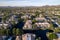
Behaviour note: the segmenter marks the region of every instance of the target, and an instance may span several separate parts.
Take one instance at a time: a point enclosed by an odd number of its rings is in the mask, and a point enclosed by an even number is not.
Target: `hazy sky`
[[[0,6],[37,6],[50,5],[60,5],[60,0],[0,0]]]

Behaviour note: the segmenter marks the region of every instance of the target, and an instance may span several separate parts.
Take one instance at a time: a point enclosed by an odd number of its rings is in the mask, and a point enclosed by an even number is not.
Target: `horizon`
[[[21,5],[21,7],[28,6],[45,6],[46,5],[51,6],[55,5],[53,6],[58,5],[60,5],[60,0],[12,0],[14,1],[10,0],[0,0],[0,6],[12,6],[12,7],[16,6],[20,7]]]
[[[41,6],[0,6],[1,7],[44,7],[49,6],[47,7],[56,6],[60,6],[60,5],[43,5]]]

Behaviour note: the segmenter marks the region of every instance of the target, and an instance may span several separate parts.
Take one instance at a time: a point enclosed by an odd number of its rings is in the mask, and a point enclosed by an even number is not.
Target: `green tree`
[[[59,37],[54,33],[50,33],[48,37],[49,39],[50,40],[57,39]]]
[[[16,28],[13,28],[12,30],[12,34],[15,35],[16,35]]]
[[[6,29],[6,35],[9,35],[10,33],[10,29]]]
[[[16,35],[20,35],[20,31],[17,27],[16,31]]]
[[[14,25],[16,24],[15,21],[10,22]]]
[[[33,24],[38,21],[35,20],[32,20],[32,24]]]
[[[0,31],[0,35],[6,35],[6,33],[5,29],[1,29]]]
[[[16,35],[22,35],[23,33],[23,31],[21,29],[17,28],[16,31]]]
[[[20,35],[22,35],[24,33],[23,30],[20,29]]]
[[[33,29],[36,29],[37,27],[34,23],[32,26]]]
[[[60,28],[58,27],[59,28],[55,28],[54,31],[55,32],[59,32],[60,34]]]
[[[36,16],[39,16],[40,12],[36,11],[35,14],[36,12]]]
[[[12,31],[13,35],[22,35],[23,33],[23,31],[18,28],[13,28]]]

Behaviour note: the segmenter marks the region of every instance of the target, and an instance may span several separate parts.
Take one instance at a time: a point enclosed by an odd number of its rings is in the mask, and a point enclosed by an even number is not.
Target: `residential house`
[[[0,36],[0,40],[9,40],[5,38],[9,37],[7,36]]]
[[[0,29],[4,28],[5,29],[9,28],[10,26],[11,28],[11,24],[7,23],[0,23]]]
[[[58,11],[56,11],[55,15],[60,16],[60,11],[56,12]]]
[[[16,36],[16,39],[14,40],[22,40],[21,36]]]
[[[30,19],[31,17],[31,15],[30,14],[26,14],[20,17],[23,19],[27,19],[26,18]]]
[[[22,36],[22,40],[35,40],[35,36],[37,35],[28,33],[27,34],[23,34]]]
[[[14,21],[17,25],[18,21],[18,19],[17,15],[12,14],[11,16],[10,14],[10,18],[7,20],[10,22]]]
[[[32,29],[32,21],[31,20],[27,20],[23,28],[24,29]]]
[[[2,36],[2,39],[5,40],[6,40],[7,36]]]
[[[58,39],[56,40],[60,40],[60,33],[57,33]]]
[[[42,21],[42,20],[46,21],[46,19],[42,17],[40,17],[42,18],[38,17],[34,19],[37,21]]]
[[[40,23],[35,23],[36,26],[40,28],[49,28],[50,26],[50,24],[46,22],[41,23],[39,22]]]
[[[38,17],[34,19],[38,21],[34,24],[38,27],[41,28],[45,28],[50,27],[50,25],[45,18],[41,17],[42,18]]]

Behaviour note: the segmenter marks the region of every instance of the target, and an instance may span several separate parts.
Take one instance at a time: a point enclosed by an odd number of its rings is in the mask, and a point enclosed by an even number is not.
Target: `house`
[[[34,19],[37,21],[46,21],[46,19],[41,17],[42,18],[38,17]]]
[[[8,20],[10,22],[15,21],[16,25],[18,23],[18,19],[17,15],[12,14],[12,16],[11,14]]]
[[[8,40],[6,38],[9,36],[0,36],[0,40]]]
[[[35,40],[35,36],[37,35],[34,34],[27,33],[22,35],[22,40]]]
[[[14,40],[22,40],[21,36],[16,36],[16,39]]]
[[[54,15],[60,16],[60,12],[58,13],[57,13]]]
[[[6,40],[7,36],[2,36],[3,40]]]
[[[31,20],[27,20],[23,28],[24,29],[32,29],[32,21]]]
[[[30,19],[31,17],[31,15],[30,14],[26,14],[20,17],[23,19],[27,19],[26,18]]]
[[[50,24],[46,22],[42,22],[44,23],[35,23],[36,26],[40,28],[49,28],[50,26]]]
[[[56,40],[60,40],[60,33],[57,33],[58,39]]]
[[[9,28],[10,26],[11,28],[11,24],[7,23],[0,23],[0,29],[4,28],[5,29]]]
[[[38,22],[35,23],[35,25],[40,28],[45,28],[50,27],[50,25],[45,18],[41,17],[38,17],[34,19]]]
[[[39,14],[39,17],[42,18],[44,16],[41,14]]]

